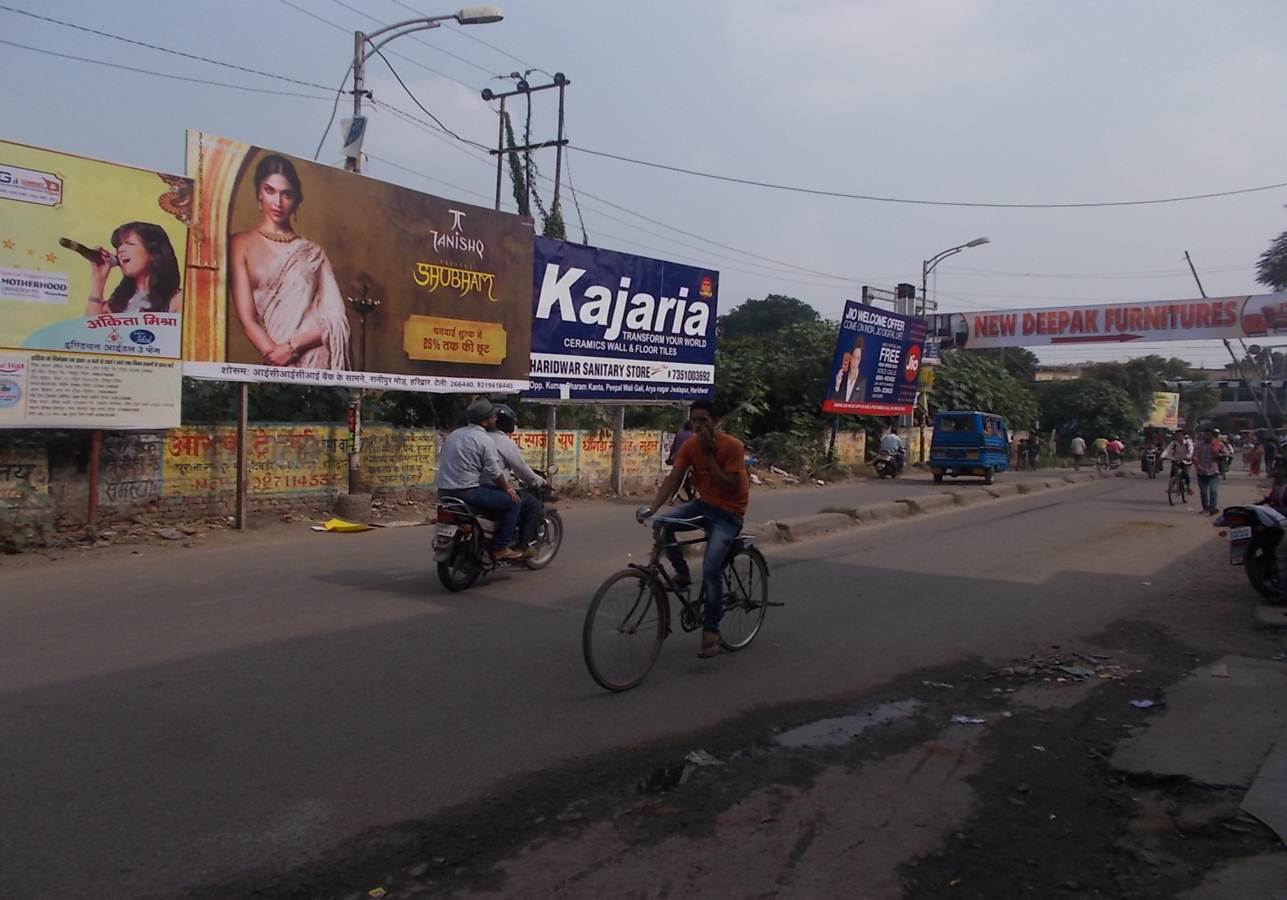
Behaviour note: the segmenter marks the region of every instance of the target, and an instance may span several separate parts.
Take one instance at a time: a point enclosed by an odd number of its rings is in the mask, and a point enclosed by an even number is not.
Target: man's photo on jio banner
[[[833,376],[829,386],[828,399],[837,402],[860,402],[863,398],[866,382],[861,369],[865,340],[864,335],[856,335],[849,350],[842,353],[839,365]]]

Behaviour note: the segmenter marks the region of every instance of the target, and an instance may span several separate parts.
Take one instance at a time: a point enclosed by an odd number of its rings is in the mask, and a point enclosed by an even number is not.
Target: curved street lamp
[[[928,302],[927,291],[927,282],[929,274],[943,259],[967,249],[990,243],[990,237],[978,237],[966,243],[945,250],[924,261],[922,269],[921,297],[917,314],[924,316]]]
[[[503,14],[496,6],[489,4],[465,7],[453,13],[414,18],[391,24],[373,32],[354,31],[353,82],[353,117],[355,122],[360,121],[363,96],[365,92],[365,64],[370,57],[391,41],[408,34],[440,27],[441,22],[454,19],[461,25],[488,24],[503,21]],[[359,151],[346,161],[346,167],[355,172],[361,172],[361,155]]]

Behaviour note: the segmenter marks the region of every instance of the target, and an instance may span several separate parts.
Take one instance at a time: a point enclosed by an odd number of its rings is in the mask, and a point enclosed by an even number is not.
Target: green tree
[[[273,384],[253,384],[248,386],[248,416],[251,421],[266,422],[345,422],[350,398],[348,390],[331,387]],[[233,383],[183,378],[182,418],[183,424],[204,424],[231,423],[236,421],[239,385]],[[369,393],[366,403],[367,418],[376,418],[380,408],[379,398]]]
[[[817,310],[803,301],[790,296],[771,294],[760,300],[751,299],[719,318],[719,329],[721,340],[731,340],[747,336],[767,338],[784,327],[801,323],[817,323],[823,321]]]
[[[1012,431],[1036,427],[1038,410],[1034,396],[1028,386],[1009,373],[998,360],[975,351],[948,351],[935,371],[935,381],[929,400],[931,413],[941,410],[978,410],[1003,415]]]
[[[1121,387],[1096,378],[1086,376],[1073,380],[1048,382],[1041,385],[1038,394],[1042,427],[1057,430],[1061,446],[1079,433],[1088,443],[1099,437],[1116,437],[1127,438],[1138,430],[1141,418],[1130,395]]]
[[[1010,375],[1022,382],[1029,383],[1035,381],[1035,375],[1040,365],[1040,361],[1036,354],[1024,348],[1007,348],[1003,349],[987,349],[971,351],[1001,363]]]
[[[1191,430],[1198,428],[1202,422],[1214,409],[1220,400],[1220,390],[1213,385],[1203,382],[1198,382],[1180,388],[1180,414],[1185,420],[1187,427]]]
[[[1287,230],[1276,237],[1268,248],[1260,256],[1257,263],[1258,276],[1256,280],[1276,291],[1287,290]]]
[[[1083,376],[1117,386],[1129,396],[1133,407],[1139,417],[1146,418],[1153,406],[1153,395],[1162,388],[1162,381],[1187,380],[1193,378],[1193,371],[1187,362],[1177,358],[1168,359],[1157,355],[1150,355],[1123,362],[1094,363],[1085,367]]]

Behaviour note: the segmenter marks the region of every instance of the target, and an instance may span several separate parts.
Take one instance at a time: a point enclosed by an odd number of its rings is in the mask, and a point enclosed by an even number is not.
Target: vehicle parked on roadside
[[[1225,528],[1229,543],[1231,565],[1243,565],[1252,586],[1267,602],[1276,604],[1281,602],[1276,552],[1287,525],[1287,518],[1267,503],[1227,507],[1213,522],[1215,527]]]
[[[941,483],[945,475],[953,477],[964,475],[981,476],[986,484],[992,483],[996,473],[1007,471],[1009,464],[1010,443],[1008,430],[1004,418],[996,414],[979,411],[940,411],[934,416],[929,466],[935,483]]]

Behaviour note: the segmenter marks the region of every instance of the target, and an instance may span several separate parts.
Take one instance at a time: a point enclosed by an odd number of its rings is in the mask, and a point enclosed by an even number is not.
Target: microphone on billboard
[[[101,253],[95,249],[68,238],[63,237],[59,239],[59,244],[65,248],[76,252],[91,262],[100,262],[102,258]],[[117,255],[113,254],[109,254],[112,266],[119,266],[119,259]]]

